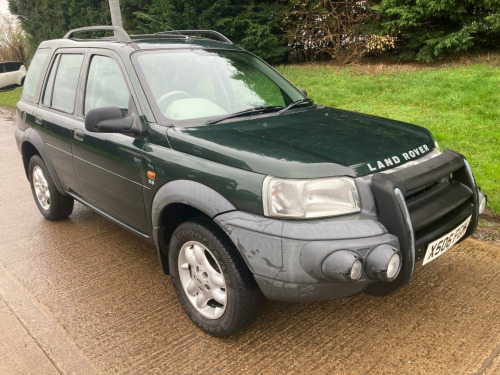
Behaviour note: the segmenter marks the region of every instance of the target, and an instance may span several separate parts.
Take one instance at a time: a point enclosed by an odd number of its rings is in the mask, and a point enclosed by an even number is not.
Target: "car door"
[[[7,73],[8,71],[9,76],[8,80],[9,84],[9,86],[18,84],[17,83],[18,73],[18,69],[19,63],[13,62],[7,62],[5,66]]]
[[[124,69],[119,57],[113,53],[100,50],[95,50],[90,53],[86,74],[85,91],[82,91],[82,118],[74,129],[73,148],[73,157],[76,174],[82,197],[89,203],[100,210],[141,233],[147,233],[148,229],[144,205],[143,190],[150,188],[142,185],[142,150],[146,142],[142,137],[115,133],[102,133],[90,132],[85,129],[84,122],[85,114],[91,109],[110,106],[119,107],[126,116],[130,103],[132,103],[129,81],[123,73]]]
[[[23,70],[22,72],[21,67],[24,65],[20,62],[13,62],[15,63],[11,63],[12,77],[12,84],[15,85],[19,85],[21,84],[21,80],[23,75]]]
[[[85,57],[85,49],[67,49],[57,51],[53,56],[48,74],[42,89],[41,102],[38,108],[34,111],[35,121],[35,127],[43,138],[50,159],[65,190],[79,193],[79,187],[75,176],[72,153],[72,144],[73,130],[77,123],[76,116],[76,99],[79,86],[80,75]]]
[[[16,64],[12,62],[6,62],[4,68],[5,68],[6,76],[6,86],[11,86],[16,84],[16,79],[17,77],[15,69]]]
[[[6,69],[6,63],[0,63],[0,89],[6,88],[6,87],[10,85],[10,74]]]

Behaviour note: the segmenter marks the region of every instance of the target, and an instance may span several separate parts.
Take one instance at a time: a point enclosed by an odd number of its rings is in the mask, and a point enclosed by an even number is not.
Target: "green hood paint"
[[[167,135],[173,149],[192,155],[263,174],[287,178],[307,178],[345,175],[354,177],[366,175],[377,171],[391,168],[390,163],[401,165],[411,160],[415,160],[432,150],[434,146],[433,138],[426,129],[413,125],[392,120],[331,108],[318,107],[281,115],[261,116],[254,118],[233,119],[229,122],[212,125],[185,128],[179,127],[169,129]],[[407,161],[405,157],[411,149],[412,155]]]

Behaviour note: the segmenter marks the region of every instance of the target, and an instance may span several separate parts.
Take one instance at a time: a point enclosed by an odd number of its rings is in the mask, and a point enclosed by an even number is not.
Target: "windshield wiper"
[[[283,109],[283,106],[275,105],[262,105],[254,107],[248,109],[227,115],[219,118],[207,120],[204,125],[212,125],[223,121],[229,119],[241,116],[249,115],[255,113],[261,113],[269,111],[273,111],[279,109]]]
[[[305,103],[313,103],[313,100],[309,98],[303,98],[293,102],[278,112],[278,115],[280,115],[291,109],[296,106]]]

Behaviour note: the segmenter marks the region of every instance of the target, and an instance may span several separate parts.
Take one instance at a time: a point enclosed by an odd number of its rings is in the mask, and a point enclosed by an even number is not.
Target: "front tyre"
[[[234,246],[215,224],[207,219],[200,218],[185,222],[178,226],[172,236],[169,249],[169,264],[173,285],[181,304],[188,315],[196,325],[209,334],[220,337],[227,337],[240,330],[258,315],[262,302],[262,295],[251,273]]]
[[[44,162],[38,155],[34,155],[30,160],[29,165],[29,179],[33,195],[38,208],[41,214],[46,218],[50,220],[58,220],[63,219],[69,216],[73,210],[74,202],[73,198],[63,195],[58,191]]]

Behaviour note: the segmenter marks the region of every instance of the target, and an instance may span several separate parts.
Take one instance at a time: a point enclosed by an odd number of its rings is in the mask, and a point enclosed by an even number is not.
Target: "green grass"
[[[12,90],[0,92],[0,106],[15,108],[18,101],[19,101],[22,91],[22,87],[19,87]]]
[[[379,66],[378,69],[363,67],[342,68],[322,65],[291,65],[278,67],[279,71],[299,88],[305,88],[310,96],[316,103],[395,119],[412,123],[426,127],[431,131],[441,147],[453,149],[465,155],[468,159],[475,174],[476,179],[482,190],[488,194],[489,208],[495,212],[500,214],[500,59],[493,64],[477,62],[469,65],[458,65],[427,68]]]

